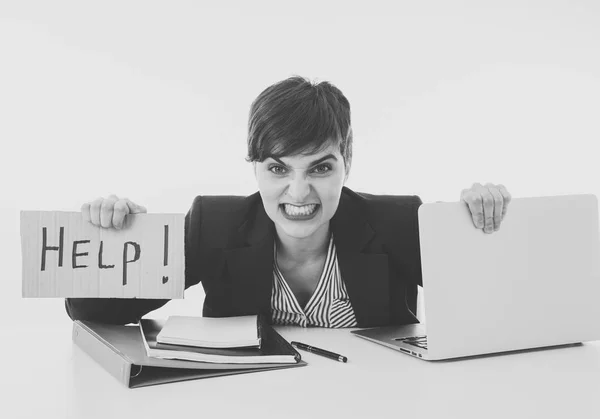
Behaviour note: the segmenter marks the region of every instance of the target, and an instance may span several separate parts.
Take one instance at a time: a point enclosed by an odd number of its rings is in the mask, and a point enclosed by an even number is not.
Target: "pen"
[[[292,341],[291,345],[299,349],[307,351],[316,354],[345,363],[348,361],[348,358],[339,354],[322,349],[312,346],[298,342]]]

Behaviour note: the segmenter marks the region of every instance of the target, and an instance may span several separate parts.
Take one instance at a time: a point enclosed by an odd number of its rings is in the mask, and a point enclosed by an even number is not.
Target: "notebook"
[[[212,348],[260,347],[261,341],[260,331],[257,314],[245,316],[225,317],[219,318],[192,316],[170,316],[156,337],[157,343],[179,345]]]
[[[73,321],[73,343],[98,363],[98,365],[128,388],[134,388],[180,381],[199,379],[221,376],[232,375],[299,367],[307,365],[305,361],[300,360],[296,363],[276,364],[239,364],[205,363],[182,360],[153,358],[147,356],[138,325],[114,325],[82,321]]]
[[[178,359],[201,362],[214,363],[246,364],[251,363],[259,364],[282,363],[296,363],[301,359],[299,354],[293,346],[289,343],[270,326],[266,324],[260,323],[261,347],[210,348],[167,344],[157,342],[157,336],[164,327],[165,320],[141,319],[139,325],[146,352],[149,357],[168,359]]]

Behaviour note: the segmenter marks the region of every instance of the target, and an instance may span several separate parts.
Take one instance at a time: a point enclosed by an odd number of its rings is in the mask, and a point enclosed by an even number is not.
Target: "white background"
[[[347,186],[366,193],[419,194],[424,201],[457,201],[461,190],[475,182],[504,183],[514,197],[600,192],[597,145],[600,135],[600,3],[593,1],[367,1],[253,1],[249,2],[139,1],[0,1],[0,126],[1,156],[0,249],[2,268],[0,314],[29,323],[68,323],[61,299],[21,299],[19,210],[79,210],[81,203],[116,192],[148,207],[151,212],[185,212],[197,194],[249,194],[256,190],[250,163],[245,163],[247,115],[252,100],[268,85],[295,74],[336,84],[351,101],[355,143],[353,165]],[[165,310],[201,313],[202,287],[195,287],[184,300],[168,303]]]

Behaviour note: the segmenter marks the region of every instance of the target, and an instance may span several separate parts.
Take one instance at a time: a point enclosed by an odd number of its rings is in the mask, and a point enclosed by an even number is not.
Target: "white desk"
[[[302,357],[310,364],[306,367],[182,382],[135,389],[127,389],[71,342],[71,321],[49,322],[38,323],[26,320],[2,331],[2,371],[3,393],[2,410],[11,418],[139,418],[240,417],[259,418],[381,417],[385,414],[400,418],[421,416],[427,418],[564,418],[579,414],[591,417],[600,417],[600,342],[589,343],[582,346],[446,362],[431,363],[410,357],[351,335],[348,330],[309,329],[277,327],[285,338],[309,343],[347,355],[350,363],[345,364],[304,352]]]

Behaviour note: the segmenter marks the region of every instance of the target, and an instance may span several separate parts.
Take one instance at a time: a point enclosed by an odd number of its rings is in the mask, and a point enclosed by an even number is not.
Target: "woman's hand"
[[[115,195],[111,195],[107,198],[99,198],[91,202],[82,204],[81,210],[84,220],[88,221],[97,226],[108,228],[122,229],[126,214],[147,213],[147,208],[136,204],[126,198],[119,198]]]
[[[474,183],[470,189],[464,189],[461,194],[461,201],[464,201],[469,207],[475,227],[482,229],[486,233],[491,233],[498,230],[507,210],[507,208],[511,200],[511,195],[503,185],[495,185],[488,182],[484,187],[479,183]]]

